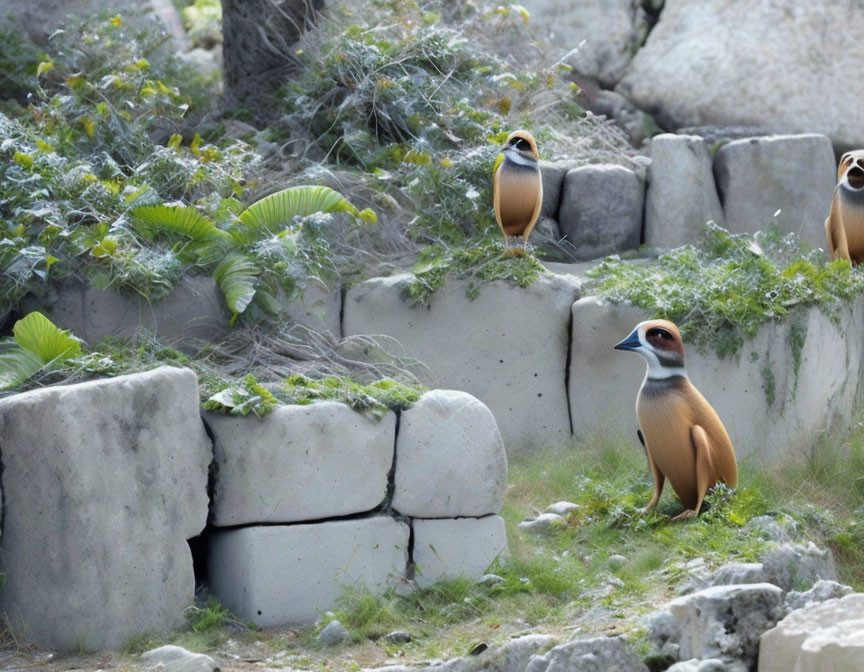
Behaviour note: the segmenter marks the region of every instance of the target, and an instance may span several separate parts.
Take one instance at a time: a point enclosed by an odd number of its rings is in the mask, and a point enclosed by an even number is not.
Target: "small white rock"
[[[566,521],[562,516],[552,513],[544,513],[534,519],[525,521],[518,524],[519,529],[532,534],[541,535],[549,535],[566,527]]]
[[[350,640],[350,634],[344,626],[337,620],[333,620],[317,635],[316,640],[319,644],[330,647],[346,643]]]
[[[546,507],[544,512],[556,514],[560,516],[565,516],[582,508],[580,505],[570,502],[564,501],[560,501]]]

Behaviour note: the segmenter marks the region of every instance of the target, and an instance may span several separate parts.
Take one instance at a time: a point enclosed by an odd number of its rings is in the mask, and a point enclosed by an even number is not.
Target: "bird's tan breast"
[[[503,163],[499,168],[497,184],[498,193],[498,213],[501,223],[507,234],[512,236],[521,235],[526,227],[532,223],[538,200],[541,196],[542,185],[539,170],[532,170],[519,167],[515,168]]]
[[[737,485],[737,466],[733,447],[723,424],[711,406],[691,383],[685,378],[668,383],[642,386],[637,402],[637,415],[646,443],[646,447],[659,470],[664,474],[685,506],[693,509],[697,500],[696,473],[696,457],[691,432],[693,425],[699,425],[704,429],[711,444],[712,473],[710,487],[717,481],[723,481],[733,487]]]
[[[832,209],[832,215],[839,215],[846,237],[851,258],[860,263],[864,258],[864,204],[860,205],[852,202],[844,196],[843,191],[837,190],[834,196],[834,201]]]

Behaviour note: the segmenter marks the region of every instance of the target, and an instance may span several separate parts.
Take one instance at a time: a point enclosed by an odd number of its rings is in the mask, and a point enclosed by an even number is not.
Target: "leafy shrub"
[[[81,355],[80,341],[67,331],[59,329],[47,318],[39,312],[32,312],[16,322],[13,328],[14,339],[0,339],[0,391],[17,387],[45,367],[54,367],[64,360]]]
[[[605,260],[587,274],[596,280],[592,291],[614,302],[627,302],[645,308],[653,317],[675,320],[688,340],[701,347],[712,346],[721,356],[733,353],[765,323],[783,317],[796,308],[817,305],[830,313],[843,305],[846,300],[864,291],[864,274],[844,260],[827,261],[820,250],[804,253],[794,234],[783,236],[776,232],[760,232],[753,235],[733,234],[709,222],[702,247],[684,246],[664,254],[655,262],[642,265],[626,263],[614,257]]]

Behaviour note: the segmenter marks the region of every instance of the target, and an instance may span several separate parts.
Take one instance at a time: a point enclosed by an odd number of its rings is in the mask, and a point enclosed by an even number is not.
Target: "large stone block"
[[[390,411],[379,421],[332,400],[307,405],[281,406],[262,418],[229,416],[210,413],[204,417],[214,436],[214,452],[218,469],[214,481],[212,520],[218,526],[266,523],[284,523],[328,518],[370,511],[384,501],[394,454],[396,416]]]
[[[811,245],[826,248],[824,221],[829,211],[836,178],[836,164],[830,140],[822,135],[810,135],[776,136],[737,140],[724,145],[717,153],[714,166],[716,182],[723,204],[726,226],[730,231],[751,233],[760,230],[766,230],[775,219],[783,230],[794,232]]]
[[[0,596],[0,607],[25,640],[48,648],[97,650],[122,647],[131,637],[145,631],[166,632],[184,624],[183,610],[193,601],[194,581],[191,552],[185,541],[201,532],[208,516],[207,474],[212,455],[210,442],[200,419],[196,374],[188,370],[164,367],[153,371],[74,385],[35,390],[0,400],[0,444],[5,502],[0,557],[5,584]]]
[[[567,60],[578,73],[600,80],[608,87],[617,82],[623,74],[627,64],[644,38],[647,27],[646,17],[640,2],[633,0],[527,0],[522,4],[530,11],[532,28],[542,40],[572,51]]]
[[[864,6],[854,0],[816,0],[804,3],[783,3],[772,0],[666,0],[656,26],[630,63],[617,89],[641,108],[651,110],[666,129],[712,124],[759,124],[779,133],[821,132],[831,137],[836,146],[864,146],[864,118],[849,106],[848,101],[864,97],[864,81],[852,75],[864,57]]]
[[[412,276],[403,274],[386,278],[375,278],[349,290],[345,303],[343,327],[346,336],[360,334],[383,334],[399,340],[407,355],[425,363],[430,373],[425,381],[431,387],[452,388],[468,392],[484,402],[494,414],[509,455],[532,446],[558,443],[570,439],[570,426],[564,381],[568,352],[569,310],[579,291],[580,281],[572,277],[542,276],[526,288],[513,287],[503,282],[491,283],[480,288],[479,296],[472,301],[465,294],[467,280],[450,280],[434,296],[429,307],[412,308],[403,297]]]
[[[433,390],[423,395],[419,401],[401,415],[396,450],[395,486],[392,507],[403,515],[427,518],[443,518],[465,516],[481,516],[500,512],[507,484],[507,462],[503,444],[495,419],[487,407],[467,393],[447,390]]]
[[[791,612],[773,628],[761,635],[758,672],[814,672],[825,671],[864,672],[864,594],[856,593],[837,599],[832,599]]]
[[[283,303],[285,315],[290,321],[316,331],[329,333],[337,339],[341,339],[341,289],[338,285],[331,289],[322,281],[315,277],[310,277],[301,295]]]
[[[336,604],[337,599],[349,588],[384,592],[391,576],[404,577],[408,561],[409,525],[388,517],[377,516],[319,523],[284,526],[257,526],[216,532],[211,539],[208,576],[214,593],[221,602],[235,614],[260,626],[309,623]]]
[[[782,588],[766,583],[712,587],[694,594],[678,598],[666,604],[663,610],[651,617],[650,634],[659,648],[671,643],[679,647],[679,658],[683,660],[713,658],[740,660],[751,666],[755,662],[761,634],[772,627],[785,616]]]
[[[633,171],[618,165],[590,165],[572,169],[565,177],[558,216],[560,233],[572,243],[574,257],[578,259],[594,259],[640,246],[642,232],[644,194],[644,184]]]
[[[736,354],[722,359],[712,350],[702,351],[685,343],[687,373],[693,383],[712,405],[724,423],[739,457],[754,455],[769,461],[807,452],[815,437],[833,427],[841,427],[852,418],[857,393],[864,325],[864,304],[858,299],[839,312],[835,321],[818,308],[802,309],[781,321],[766,323],[752,340],[745,342]],[[613,345],[627,336],[638,322],[648,318],[644,310],[625,304],[614,305],[595,297],[585,297],[573,305],[572,355],[569,388],[574,434],[582,437],[598,431],[612,432],[636,438],[635,400],[647,366],[639,355],[612,350]]]
[[[185,341],[210,340],[227,333],[230,314],[225,305],[221,292],[213,279],[205,276],[184,277],[169,295],[161,301],[151,302],[139,295],[118,292],[111,289],[96,289],[79,282],[70,282],[62,285],[47,299],[25,301],[25,310],[41,309],[58,326],[68,330],[91,345],[107,337],[128,338],[141,329],[149,330],[162,342],[168,344],[181,344]]]
[[[711,158],[702,138],[682,135],[663,134],[654,137],[650,144],[651,164],[648,169],[645,211],[645,228],[644,235],[646,246],[672,248],[687,244],[697,243],[706,222],[712,221],[724,227],[724,215],[715,184]]]
[[[549,161],[541,160],[539,163],[543,187],[543,200],[541,208],[541,217],[557,218],[564,179],[568,171],[575,167],[572,161]]]
[[[413,558],[416,570],[415,580],[420,587],[427,587],[442,579],[461,577],[478,578],[484,574],[492,562],[508,548],[504,520],[496,515],[479,518],[439,519],[413,519],[412,524],[414,537]]]

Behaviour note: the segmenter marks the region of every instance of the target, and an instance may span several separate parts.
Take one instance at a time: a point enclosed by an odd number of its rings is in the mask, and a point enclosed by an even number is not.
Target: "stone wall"
[[[144,632],[165,633],[182,626],[195,592],[195,570],[188,540],[203,534],[206,543],[199,570],[217,596],[240,617],[260,625],[309,622],[331,607],[346,589],[427,586],[444,577],[480,576],[507,546],[501,517],[508,465],[494,416],[482,403],[464,392],[436,390],[427,393],[410,409],[377,421],[336,402],[281,407],[263,418],[201,414],[195,373],[165,366],[151,372],[22,393],[0,400],[0,473],[2,492],[0,570],[5,578],[0,605],[20,639],[52,649],[119,649]]]
[[[770,461],[805,455],[816,438],[827,430],[843,427],[851,420],[859,390],[858,382],[864,341],[864,301],[859,299],[832,318],[818,308],[802,309],[780,322],[768,323],[734,355],[723,359],[714,352],[685,346],[688,376],[718,413],[724,423],[739,457],[751,456]],[[587,437],[596,432],[623,432],[636,438],[635,399],[647,366],[640,356],[612,350],[612,345],[626,337],[637,323],[648,318],[644,311],[632,306],[609,304],[595,297],[586,297],[573,304],[572,357],[569,385],[571,415],[575,436]]]

